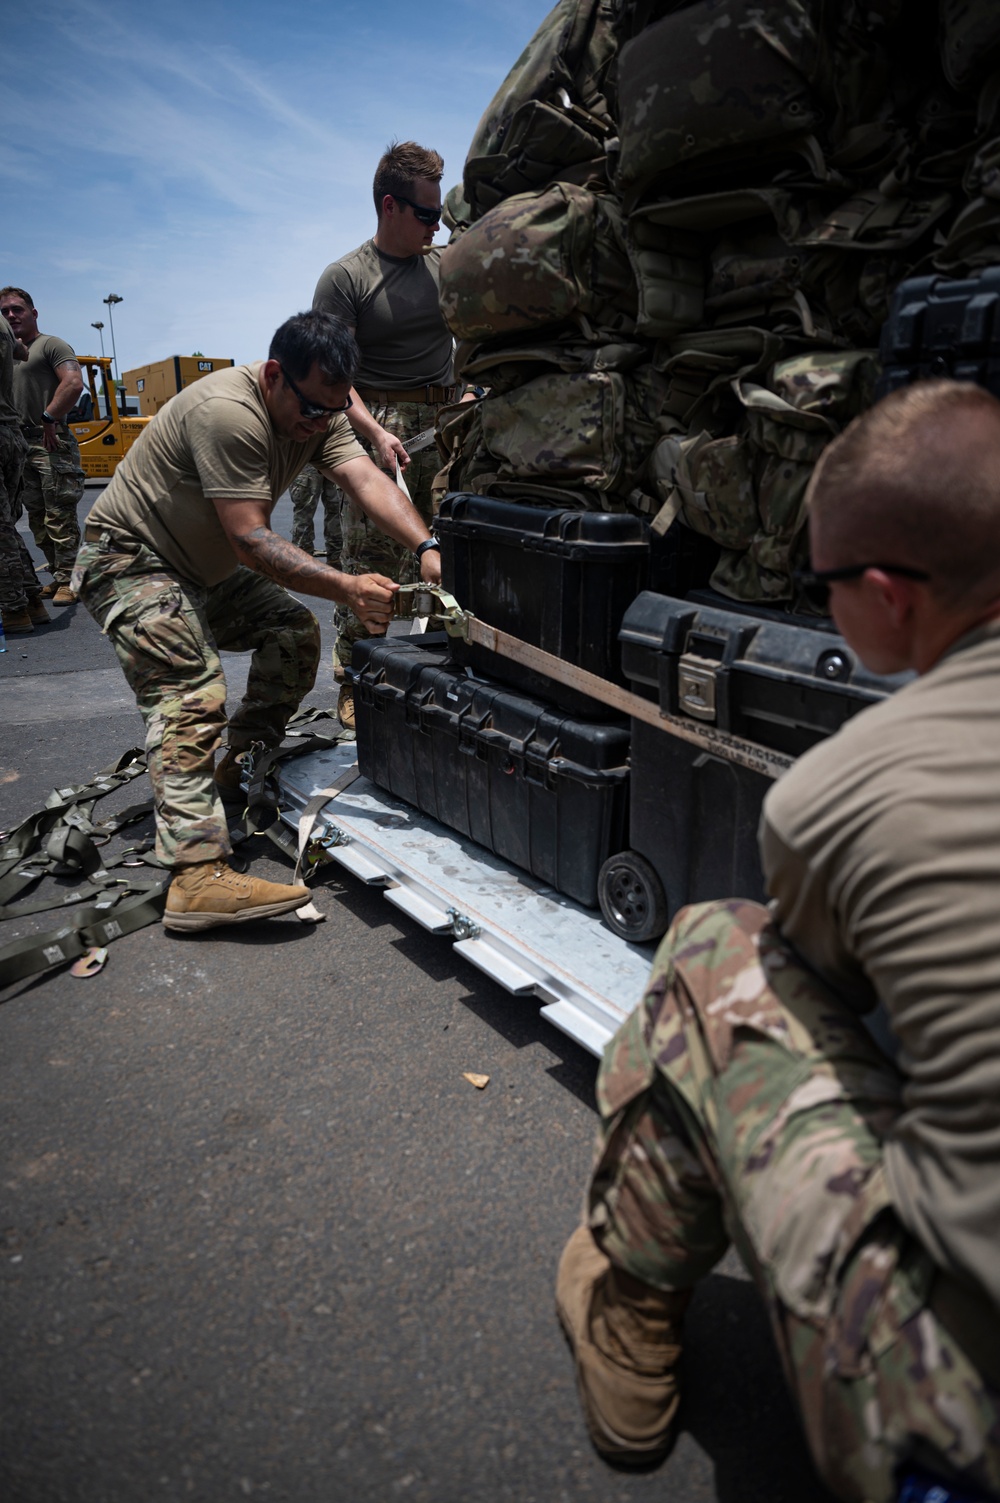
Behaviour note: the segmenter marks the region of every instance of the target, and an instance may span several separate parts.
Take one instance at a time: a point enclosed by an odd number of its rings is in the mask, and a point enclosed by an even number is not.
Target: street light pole
[[[102,321],[95,321],[90,325],[99,331],[102,359],[104,356],[103,333],[104,325]]]
[[[112,342],[113,361],[116,381],[119,377],[117,362],[114,331],[113,326],[113,305],[120,303],[124,299],[120,296],[115,294],[110,294],[102,301],[109,307],[109,317],[110,331]]]

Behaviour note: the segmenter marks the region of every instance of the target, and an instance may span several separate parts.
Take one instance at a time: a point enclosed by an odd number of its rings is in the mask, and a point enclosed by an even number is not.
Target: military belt
[[[83,530],[83,537],[86,542],[106,542],[113,550],[128,553],[138,552],[142,545],[139,541],[129,537],[112,529],[95,524],[87,524]]]
[[[460,385],[446,386],[426,385],[407,389],[377,389],[360,386],[356,387],[358,394],[367,404],[390,405],[401,403],[412,403],[428,405],[442,405],[457,401],[463,389]]]

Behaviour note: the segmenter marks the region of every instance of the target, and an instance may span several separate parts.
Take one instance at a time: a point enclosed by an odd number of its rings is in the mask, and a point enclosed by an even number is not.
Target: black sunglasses
[[[796,571],[792,578],[807,602],[819,611],[827,611],[829,604],[829,583],[862,577],[871,568],[919,581],[928,581],[932,576],[925,571],[908,566],[902,566],[879,562],[870,562],[819,571],[808,570]]]
[[[443,205],[432,208],[419,205],[402,195],[394,193],[390,195],[398,202],[401,202],[409,206],[412,210],[416,219],[424,224],[429,226],[440,222]]]
[[[315,420],[345,413],[354,405],[349,394],[343,406],[333,407],[327,407],[314,403],[307,399],[293,380],[279,363],[280,368],[285,381],[298,398],[301,415],[306,419]]]

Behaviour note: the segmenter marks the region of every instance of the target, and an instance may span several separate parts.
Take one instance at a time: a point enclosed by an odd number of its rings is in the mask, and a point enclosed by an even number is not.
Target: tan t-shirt
[[[880,998],[901,1046],[898,1063],[905,1079],[903,1111],[886,1142],[884,1162],[894,1204],[902,1220],[940,1265],[975,1282],[1000,1306],[1000,677],[1000,621],[968,635],[928,672],[803,756],[768,794],[760,827],[763,864],[777,922],[789,942],[852,1004],[864,1011]]]
[[[146,544],[184,578],[209,587],[223,580],[239,566],[212,501],[216,499],[262,500],[269,516],[275,502],[309,461],[326,471],[365,455],[344,416],[333,417],[327,430],[304,442],[281,438],[273,428],[257,378],[262,362],[215,371],[177,394],[158,412],[115,470],[113,478],[88,515],[87,523],[110,527]]]
[[[357,386],[392,390],[429,385],[450,385],[453,381],[453,340],[440,311],[438,285],[441,250],[435,246],[425,254],[400,259],[382,253],[371,240],[326,268],[317,283],[312,308],[335,315],[354,330],[361,353],[361,366],[357,378]]]
[[[28,360],[14,365],[14,394],[21,421],[37,426],[41,424],[42,414],[59,383],[57,367],[67,361],[76,360],[75,352],[65,341],[57,337],[39,333],[28,347]]]
[[[0,313],[0,423],[9,424],[16,424],[20,421],[13,394],[13,380],[15,336],[5,318]]]

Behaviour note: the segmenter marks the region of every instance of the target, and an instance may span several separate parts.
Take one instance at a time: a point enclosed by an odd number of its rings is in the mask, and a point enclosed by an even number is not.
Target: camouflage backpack
[[[445,319],[458,340],[481,340],[587,317],[603,328],[629,330],[634,327],[635,289],[624,242],[624,226],[615,200],[575,185],[558,182],[545,189],[506,198],[444,249],[440,268],[440,304]]]
[[[612,28],[612,0],[558,0],[525,48],[488,107],[477,128],[467,156],[463,181],[463,197],[470,222],[490,209],[514,186],[509,170],[519,170],[517,160],[531,137],[528,157],[536,166],[520,167],[530,173],[548,164],[547,179],[534,179],[539,185],[560,175],[561,169],[603,154],[603,139],[613,133],[616,107],[612,93],[616,44]],[[521,114],[516,130],[514,124],[520,110],[534,102],[563,108],[565,118],[559,119],[556,111]],[[543,121],[550,134],[535,136]]]
[[[677,521],[721,545],[720,557],[710,583],[719,592],[744,602],[786,600],[793,596],[792,571],[805,557],[805,492],[816,461],[828,443],[855,414],[871,403],[878,365],[872,351],[803,354],[776,362],[764,383],[740,377],[729,384],[739,415],[724,422],[722,433],[699,428],[687,435],[680,430],[659,440],[650,462],[651,479],[663,505],[652,525],[661,534]]]
[[[744,0],[702,0],[651,25],[623,48],[619,59],[620,139],[617,185],[629,204],[653,186],[673,186],[696,175],[699,183],[718,165],[730,173],[740,161],[750,162],[767,182],[788,138],[806,136],[819,119],[818,105],[807,79],[815,66],[817,41],[805,10],[785,4],[750,5]]]
[[[449,412],[439,426],[439,447],[449,467],[448,487],[532,502],[595,510],[656,510],[655,502],[643,493],[647,460],[663,428],[660,420],[665,380],[648,361],[629,370],[611,369],[592,362],[589,369],[555,370],[538,361],[535,375],[502,391],[493,390],[469,413]]]
[[[945,75],[954,88],[962,90],[980,82],[1000,63],[1000,9],[994,0],[939,0],[942,30],[941,61]]]

